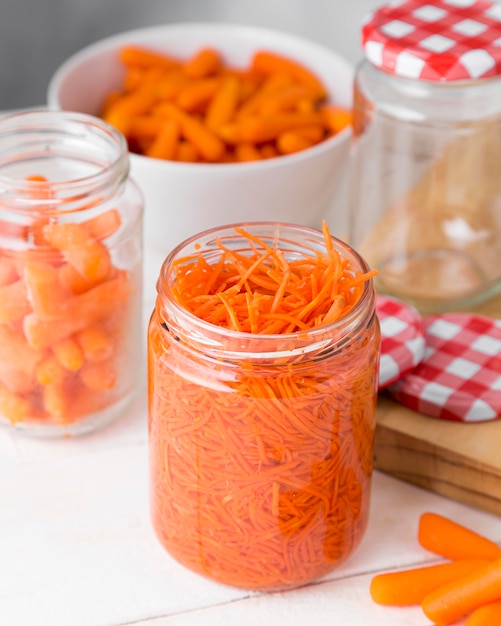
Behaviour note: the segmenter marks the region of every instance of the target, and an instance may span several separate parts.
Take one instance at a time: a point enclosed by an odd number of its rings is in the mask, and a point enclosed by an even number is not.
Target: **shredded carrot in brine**
[[[362,273],[340,254],[324,226],[325,250],[283,251],[279,241],[258,239],[250,230],[235,229],[242,242],[237,248],[218,241],[219,258],[206,259],[202,249],[171,264],[173,297],[186,310],[218,328],[241,332],[242,352],[237,360],[223,349],[218,357],[193,350],[186,340],[177,336],[162,305],[161,291],[149,327],[149,420],[153,525],[162,545],[181,563],[200,574],[232,586],[258,590],[282,589],[303,584],[322,576],[348,556],[361,539],[367,522],[374,432],[379,330],[374,316],[352,340],[320,346],[313,352],[293,350],[290,357],[269,352],[263,359],[246,349],[250,342],[273,334],[303,341],[308,332],[345,316],[359,301],[372,272]]]

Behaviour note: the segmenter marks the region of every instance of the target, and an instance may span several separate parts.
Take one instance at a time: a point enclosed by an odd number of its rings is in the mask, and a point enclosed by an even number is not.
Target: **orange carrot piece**
[[[71,265],[69,263],[65,263],[58,268],[59,281],[65,289],[73,294],[79,294],[87,291],[94,286],[94,282],[86,278]]]
[[[2,362],[0,365],[0,385],[2,385],[8,390],[15,394],[23,395],[26,394],[32,390],[34,382],[33,374],[25,372],[9,363]]]
[[[501,622],[501,599],[499,600],[481,607],[473,611],[466,621],[465,626],[498,626]]]
[[[128,135],[129,139],[141,140],[145,140],[153,138],[160,132],[164,124],[164,120],[161,118],[146,114],[132,116],[130,120]]]
[[[330,129],[332,133],[336,134],[340,132],[351,125],[353,120],[353,116],[351,111],[342,107],[331,105],[324,105],[321,109],[326,126]]]
[[[0,385],[0,414],[10,421],[13,424],[24,421],[30,414],[32,410],[30,402],[23,397],[12,392]]]
[[[0,287],[0,324],[6,324],[20,319],[30,312],[32,308],[29,300],[25,282],[22,279]]]
[[[91,289],[70,299],[65,309],[63,318],[56,321],[41,320],[36,314],[32,313],[25,316],[23,320],[23,331],[29,346],[37,350],[42,350],[79,331],[89,325],[107,317],[116,310],[123,306],[130,294],[130,289],[126,273],[120,271],[115,278],[99,284]]]
[[[291,85],[291,77],[282,73],[278,73],[266,77],[262,84],[240,105],[236,113],[236,118],[240,119],[250,115],[254,115],[258,113],[263,102],[264,102],[275,94],[280,92],[287,88]]]
[[[441,515],[429,511],[420,516],[418,528],[418,541],[422,547],[443,557],[449,559],[501,559],[501,549],[497,544],[485,537]]]
[[[205,159],[212,162],[219,161],[225,152],[225,146],[221,139],[195,117],[186,113],[171,103],[163,103],[156,108],[156,112],[163,115],[179,123],[183,136],[191,142]]]
[[[130,92],[114,102],[102,116],[104,120],[118,129],[127,137],[130,131],[131,119],[134,115],[144,114],[150,111],[158,98],[153,89],[146,87]]]
[[[245,162],[261,160],[262,156],[260,151],[253,144],[249,143],[239,143],[235,148],[236,160],[240,162]]]
[[[69,371],[78,371],[84,363],[84,355],[78,342],[72,337],[68,337],[63,339],[52,345],[52,350],[54,355],[61,365],[64,368]]]
[[[43,404],[45,411],[54,418],[56,423],[64,423],[65,419],[64,418],[69,409],[71,402],[71,395],[64,382],[57,384],[50,384],[43,386],[42,390]]]
[[[16,265],[13,260],[6,257],[0,257],[0,287],[16,282],[19,277]]]
[[[4,326],[0,326],[0,363],[6,363],[21,370],[26,373],[30,374],[34,373],[36,365],[41,359],[43,355],[41,351],[27,344],[22,334],[13,331],[11,327]],[[25,318],[33,314],[28,314]]]
[[[268,75],[281,73],[289,75],[298,80],[312,89],[318,98],[323,99],[327,97],[327,91],[324,85],[317,75],[299,62],[295,60],[270,51],[266,51],[262,50],[255,53],[251,64],[254,71]]]
[[[25,289],[33,310],[40,319],[51,319],[60,318],[64,311],[65,306],[70,295],[60,282],[58,268],[49,263],[43,262],[30,262],[25,265],[24,274]]]
[[[82,222],[82,225],[93,238],[98,240],[102,240],[107,238],[114,234],[119,228],[121,224],[121,219],[119,211],[115,208],[111,208],[104,212]]]
[[[44,233],[51,246],[62,252],[66,260],[88,280],[96,283],[106,279],[110,275],[111,267],[111,261],[108,248],[101,242],[92,237],[81,224],[73,223],[53,223],[44,228]]]
[[[191,78],[204,78],[217,73],[221,66],[222,60],[219,52],[215,49],[211,47],[205,47],[196,52],[184,65],[184,70],[187,76]]]
[[[277,147],[279,152],[283,154],[292,154],[304,150],[313,146],[315,142],[299,133],[292,131],[287,131],[280,134],[277,138]]]
[[[175,102],[179,107],[189,113],[197,112],[206,107],[218,90],[220,82],[217,78],[208,78],[206,79],[201,79],[197,81],[188,83],[177,95]]]
[[[163,125],[159,132],[150,145],[145,151],[145,155],[149,157],[161,159],[172,160],[175,158],[177,152],[179,140],[179,128],[177,123],[171,120],[163,121]]]
[[[467,615],[480,607],[501,599],[501,559],[497,559],[469,574],[437,588],[423,599],[421,606],[426,616],[439,626],[446,626]]]
[[[180,141],[178,147],[176,158],[177,161],[181,162],[190,163],[194,163],[200,161],[200,155],[197,149],[193,144],[188,141]]]
[[[80,372],[80,376],[83,383],[88,389],[95,390],[108,390],[113,388],[116,382],[116,371],[115,366],[112,360],[107,360],[99,362],[84,364]]]
[[[76,334],[76,340],[86,360],[93,361],[103,361],[109,358],[113,355],[114,349],[113,345],[108,335],[97,325],[91,325]]]
[[[122,63],[129,66],[133,65],[145,68],[151,67],[153,65],[157,65],[168,69],[179,66],[179,61],[166,53],[134,45],[129,45],[122,48],[119,53],[119,57]]]
[[[402,606],[420,605],[424,598],[438,587],[476,571],[485,565],[490,561],[478,559],[480,560],[460,560],[449,563],[427,566],[376,575],[371,579],[370,592],[373,601],[381,605]]]
[[[238,136],[240,141],[254,143],[260,143],[274,140],[282,133],[293,129],[297,127],[302,127],[312,125],[317,125],[322,123],[322,118],[320,112],[306,113],[291,112],[293,113],[281,113],[266,117],[250,116],[239,120],[237,128]]]
[[[42,385],[47,385],[60,384],[66,378],[67,372],[56,357],[50,354],[37,363],[35,374],[38,382]]]
[[[284,89],[264,99],[259,108],[259,112],[263,115],[270,115],[282,112],[296,110],[297,104],[304,100],[311,102],[316,102],[315,94],[307,86],[303,85],[292,84]]]
[[[275,145],[271,144],[267,144],[260,146],[260,149],[261,157],[265,159],[270,158],[274,158],[281,155],[280,154]]]
[[[325,138],[326,131],[322,126],[316,125],[309,125],[311,126],[298,127],[294,129],[294,132],[301,136],[310,140],[315,143],[319,142]]]
[[[232,77],[227,77],[221,84],[209,105],[205,118],[205,122],[209,128],[215,131],[222,126],[232,120],[235,114],[239,100],[239,84],[236,78]]]

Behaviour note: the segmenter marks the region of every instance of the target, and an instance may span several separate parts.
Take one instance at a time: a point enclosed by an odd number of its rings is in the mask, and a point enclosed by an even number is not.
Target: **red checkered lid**
[[[501,3],[481,0],[405,0],[382,6],[369,16],[362,27],[362,43],[367,59],[374,65],[388,72],[405,78],[444,82],[484,78],[501,74]]]
[[[381,349],[379,367],[379,390],[383,390],[411,372],[424,357],[425,353],[424,325],[422,318],[416,309],[396,299],[378,294],[376,302],[376,312],[380,323],[381,333]]]
[[[426,348],[425,359],[409,374],[390,388],[389,392],[395,400],[423,414],[443,419],[467,422],[481,422],[501,417],[501,321],[487,317],[464,313],[449,313],[424,317]]]

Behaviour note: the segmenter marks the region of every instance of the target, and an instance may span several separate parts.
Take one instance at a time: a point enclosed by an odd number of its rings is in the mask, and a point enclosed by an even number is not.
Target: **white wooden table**
[[[347,561],[323,580],[287,593],[257,594],[229,588],[206,580],[178,565],[162,548],[153,533],[149,520],[146,376],[142,370],[139,396],[133,407],[109,428],[85,437],[72,439],[36,440],[0,430],[0,626],[193,626],[222,624],[292,626],[310,624],[336,626],[424,626],[428,623],[419,608],[384,608],[370,601],[369,583],[374,573],[438,560],[418,546],[416,537],[418,516],[427,509],[446,514],[501,543],[501,522],[498,518],[375,472],[371,512],[367,533],[358,549]],[[154,289],[160,258],[146,254],[144,312],[144,328],[153,305]]]

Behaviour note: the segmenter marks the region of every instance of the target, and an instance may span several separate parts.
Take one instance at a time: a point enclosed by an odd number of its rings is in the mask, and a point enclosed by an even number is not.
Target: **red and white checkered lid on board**
[[[390,73],[406,78],[422,80],[447,82],[491,77],[501,74],[501,3],[482,0],[405,0],[384,5],[371,14],[362,26],[362,43],[367,59],[374,65]]]
[[[442,419],[466,422],[481,422],[501,417],[501,320],[465,313],[449,313],[424,317],[426,348],[425,360],[402,380],[397,382],[388,390],[392,397],[405,406],[424,414]]]
[[[424,324],[422,318],[416,309],[396,299],[378,294],[376,302],[376,312],[381,326],[381,350],[379,366],[379,387],[380,391],[404,377],[416,367],[422,360],[425,354]]]

